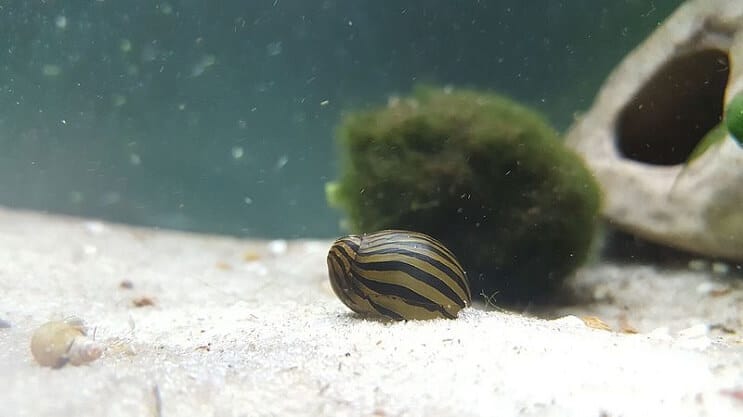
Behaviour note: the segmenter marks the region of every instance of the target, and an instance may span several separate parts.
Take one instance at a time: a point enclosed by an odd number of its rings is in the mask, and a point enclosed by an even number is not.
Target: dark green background
[[[406,93],[417,82],[484,88],[504,93],[543,111],[559,129],[567,128],[575,112],[587,108],[608,71],[678,5],[680,1],[571,1],[371,0],[95,1],[0,1],[0,204],[180,229],[262,237],[328,237],[337,235],[339,214],[326,207],[323,185],[337,173],[333,133],[343,111],[386,102],[389,95]],[[232,157],[235,146],[244,150],[241,158]]]

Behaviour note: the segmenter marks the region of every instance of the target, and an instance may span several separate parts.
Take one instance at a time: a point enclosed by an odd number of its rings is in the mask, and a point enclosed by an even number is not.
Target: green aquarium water
[[[420,84],[487,91],[506,96],[541,113],[559,135],[587,108],[609,71],[679,5],[680,1],[592,1],[376,0],[58,1],[14,0],[0,4],[0,205],[155,227],[260,238],[326,238],[343,233],[341,212],[327,204],[325,187],[340,175],[342,153],[337,147],[338,129],[347,114],[386,105],[408,95]]]

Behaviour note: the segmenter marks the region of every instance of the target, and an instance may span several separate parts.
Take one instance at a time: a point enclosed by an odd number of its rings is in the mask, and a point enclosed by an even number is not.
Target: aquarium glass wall
[[[405,0],[236,0],[214,1],[15,0],[0,2],[0,205],[32,209],[148,226],[253,237],[327,237],[339,235],[341,214],[327,205],[324,185],[336,177],[339,169],[336,130],[344,114],[386,103],[420,85],[464,87],[497,92],[539,110],[561,132],[569,127],[578,113],[587,109],[610,70],[678,5],[679,1],[625,1]]]

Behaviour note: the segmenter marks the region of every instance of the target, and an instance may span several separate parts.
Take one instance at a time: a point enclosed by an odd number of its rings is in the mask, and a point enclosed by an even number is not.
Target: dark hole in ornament
[[[617,127],[618,140],[616,146],[623,157],[640,162],[657,165],[674,165],[684,163],[695,147],[707,133],[719,124],[722,119],[724,93],[729,74],[729,61],[727,52],[714,49],[709,49],[691,53],[675,58],[662,67],[640,90],[619,115]]]

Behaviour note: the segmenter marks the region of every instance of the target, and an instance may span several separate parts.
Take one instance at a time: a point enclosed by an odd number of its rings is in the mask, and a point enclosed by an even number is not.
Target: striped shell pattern
[[[465,272],[450,250],[431,237],[421,233],[399,230],[385,230],[370,234],[345,236],[336,240],[331,247],[327,258],[331,287],[340,300],[353,311],[366,316],[399,320],[407,320],[441,318],[455,318],[460,310],[471,303],[471,294]]]

